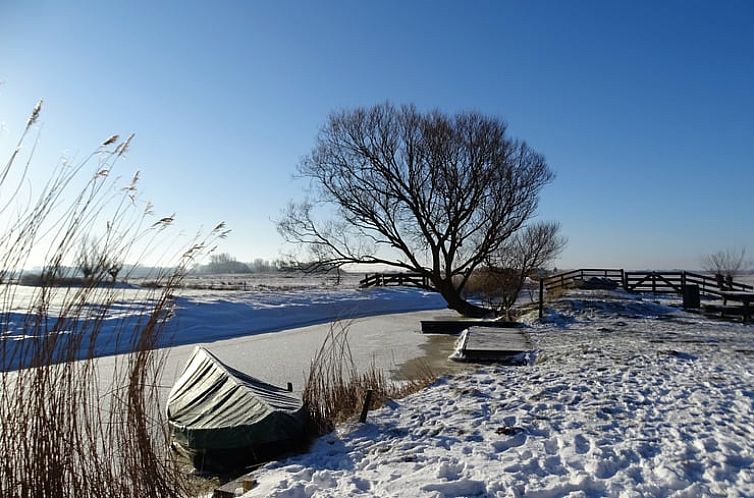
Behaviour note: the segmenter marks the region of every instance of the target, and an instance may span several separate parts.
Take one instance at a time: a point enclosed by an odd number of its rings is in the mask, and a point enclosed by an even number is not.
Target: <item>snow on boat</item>
[[[194,464],[200,470],[219,471],[228,470],[263,461],[278,454],[301,445],[305,440],[306,414],[301,399],[293,395],[285,389],[266,383],[223,364],[220,360],[203,347],[197,347],[169,394],[167,405],[167,416],[174,442],[178,449],[191,456]]]

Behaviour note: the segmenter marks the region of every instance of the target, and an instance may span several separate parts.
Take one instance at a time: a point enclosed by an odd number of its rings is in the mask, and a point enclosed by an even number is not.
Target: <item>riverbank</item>
[[[455,496],[543,497],[630,496],[753,496],[754,492],[754,327],[736,323],[728,323],[688,314],[654,300],[616,292],[583,292],[573,292],[553,305],[544,324],[533,323],[529,331],[539,351],[533,364],[520,367],[491,366],[443,378],[423,391],[369,414],[368,424],[349,425],[316,441],[309,453],[267,466],[256,475],[259,486],[243,496],[301,497],[320,496],[401,496],[430,497]]]

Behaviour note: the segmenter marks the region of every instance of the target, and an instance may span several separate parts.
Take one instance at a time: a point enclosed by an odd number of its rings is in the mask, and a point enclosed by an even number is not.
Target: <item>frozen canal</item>
[[[430,362],[440,371],[449,364],[445,359],[452,349],[453,338],[424,336],[420,332],[420,320],[457,316],[437,293],[403,288],[357,289],[355,280],[336,286],[300,279],[260,279],[256,282],[248,281],[244,290],[182,289],[176,293],[173,310],[164,335],[159,344],[166,356],[161,383],[164,398],[196,346],[203,345],[229,366],[271,383],[284,386],[291,381],[296,391],[302,390],[311,360],[321,346],[331,328],[347,326],[353,358],[359,369],[367,369],[372,363],[397,379],[411,374],[419,359],[430,355]],[[116,354],[129,348],[131,334],[149,306],[149,291],[132,287],[108,290],[95,296],[102,300],[90,303],[95,317],[108,298],[116,301],[109,307],[98,336],[95,350],[98,360],[102,393],[110,391],[115,366],[123,363],[123,356]],[[34,340],[23,327],[38,289],[33,287],[12,286],[13,304],[5,326],[12,345]],[[54,318],[63,304],[76,289],[59,288],[53,298],[49,314]],[[4,366],[7,371],[18,368],[19,360]],[[80,347],[80,357],[86,356],[86,343]]]
[[[287,382],[293,382],[295,392],[302,389],[310,362],[330,330],[330,322],[287,330],[257,334],[229,339],[172,347],[165,350],[167,356],[161,385],[165,386],[163,396],[167,397],[167,391],[180,374],[194,347],[200,345],[206,347],[222,361],[234,368],[274,384],[285,386]],[[420,320],[452,317],[455,313],[449,310],[441,309],[374,316],[352,320],[349,326],[349,341],[357,368],[366,368],[373,360],[377,367],[396,373],[401,365],[413,359],[420,358],[427,354],[427,346],[431,340],[436,349],[438,338],[420,334]],[[121,359],[117,356],[107,356],[98,360],[103,384],[108,382],[107,373],[112,372],[116,362]],[[450,351],[454,338],[445,336],[438,347]]]

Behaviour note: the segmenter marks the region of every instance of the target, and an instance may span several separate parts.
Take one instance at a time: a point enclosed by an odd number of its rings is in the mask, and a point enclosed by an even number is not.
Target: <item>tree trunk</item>
[[[458,290],[451,281],[442,280],[434,283],[435,287],[446,301],[449,308],[454,310],[464,316],[472,318],[482,318],[494,314],[494,311],[489,309],[472,304],[462,298]]]

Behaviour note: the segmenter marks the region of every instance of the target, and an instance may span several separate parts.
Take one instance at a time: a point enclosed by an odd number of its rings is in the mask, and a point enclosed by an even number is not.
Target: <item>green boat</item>
[[[267,461],[281,453],[303,446],[306,441],[306,414],[301,400],[286,389],[269,384],[225,365],[205,348],[197,346],[185,368],[170,392],[167,404],[167,418],[172,432],[174,447],[191,458],[195,467],[201,471],[216,472],[232,471],[252,464]]]

